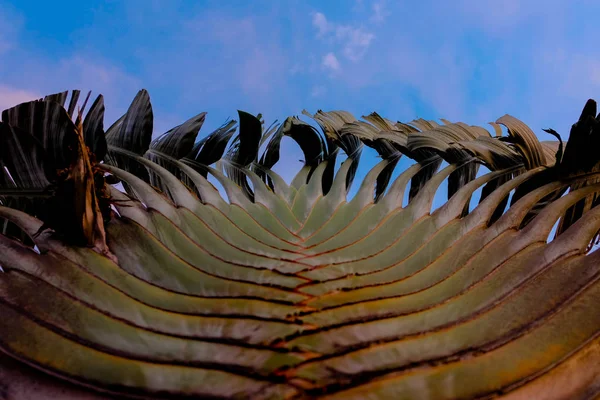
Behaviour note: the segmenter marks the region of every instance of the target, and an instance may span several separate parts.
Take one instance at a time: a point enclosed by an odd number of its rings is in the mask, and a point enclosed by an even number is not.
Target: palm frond
[[[31,397],[31,381],[40,393],[69,398],[158,398],[341,399],[592,398],[597,395],[600,372],[600,252],[592,250],[600,229],[600,158],[596,152],[600,131],[595,102],[588,101],[563,150],[562,141],[542,143],[524,123],[507,114],[491,124],[495,137],[483,128],[446,120],[394,122],[373,112],[359,120],[344,111],[303,113],[316,121],[316,128],[294,116],[266,127],[261,117],[239,111],[239,132],[233,120],[197,141],[206,113],[201,113],[151,141],[153,118],[149,94],[141,90],[124,116],[103,133],[103,97],[97,97],[82,123],[82,111],[72,122],[80,91],[73,91],[66,110],[68,91],[5,110],[0,127],[0,219],[23,234],[0,233],[0,371],[7,377],[5,392],[16,398]],[[285,135],[297,142],[304,154],[304,166],[289,185],[271,169],[281,160],[280,144]],[[352,199],[347,199],[364,145],[374,149],[382,159],[366,175]],[[402,156],[415,161],[391,180]],[[226,199],[208,180],[210,175],[224,188]],[[439,190],[447,190],[448,198],[435,205]],[[108,177],[123,184],[124,192],[107,183]],[[347,157],[336,171],[336,157]]]

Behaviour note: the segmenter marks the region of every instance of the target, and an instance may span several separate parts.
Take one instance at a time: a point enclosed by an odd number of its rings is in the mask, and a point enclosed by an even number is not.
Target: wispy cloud
[[[299,64],[294,64],[288,71],[288,73],[292,76],[302,73],[304,70],[303,66]]]
[[[254,95],[265,95],[274,91],[288,69],[286,60],[280,48],[274,42],[268,41],[259,33],[260,29],[258,21],[253,17],[237,18],[229,17],[225,15],[213,15],[212,22],[204,18],[196,25],[196,31],[200,30],[206,34],[214,36],[224,47],[223,53],[230,55],[235,55],[235,62],[225,67],[226,70],[233,70],[234,77],[244,92]]]
[[[49,85],[41,83],[35,85],[49,93],[70,89],[92,90],[93,96],[101,94],[105,97],[106,117],[105,121],[107,125],[111,124],[124,113],[137,92],[144,85],[140,79],[126,72],[120,67],[100,57],[83,54],[74,54],[69,57],[60,60],[55,64],[50,64],[48,69],[38,72],[39,76],[35,79],[52,81],[52,76],[56,81]]]
[[[378,24],[382,23],[389,15],[390,17],[390,12],[388,11],[386,2],[384,0],[380,0],[372,4],[372,14],[370,18],[371,21]]]
[[[233,109],[244,107],[247,111],[255,113],[275,110],[294,98],[282,99],[276,95],[293,75],[300,75],[307,67],[296,60],[290,59],[278,40],[276,27],[269,31],[264,28],[270,21],[263,16],[237,16],[221,11],[201,12],[196,16],[192,16],[184,25],[180,41],[169,55],[183,75],[188,77],[187,82],[174,77],[169,79],[169,84],[176,86],[182,96],[182,100],[206,103],[210,102],[213,107],[223,108],[235,102]],[[168,64],[161,67],[161,74],[156,76],[157,83],[163,82],[165,76],[172,76],[172,66]],[[146,62],[151,63],[154,55],[150,51]]]
[[[356,113],[376,110],[391,118],[440,117],[482,124],[507,112],[538,128],[550,126],[562,132],[567,131],[584,100],[600,93],[600,58],[594,52],[599,30],[594,16],[600,13],[598,0],[574,0],[575,7],[562,0],[547,0],[541,8],[538,3],[524,0],[475,0],[400,2],[385,0],[352,0],[320,3],[317,10],[308,2],[274,3],[266,8],[252,2],[236,7],[220,2],[169,2],[133,0],[95,11],[89,20],[44,27],[44,36],[39,36],[40,23],[45,17],[33,2],[13,1],[12,14],[5,0],[0,0],[0,69],[0,84],[7,95],[0,99],[13,105],[24,92],[39,95],[75,87],[105,94],[108,124],[121,115],[139,88],[146,87],[152,95],[157,130],[167,129],[199,111],[208,111],[206,131],[221,124],[226,117],[236,117],[235,109],[264,113],[267,120],[298,114],[301,109],[344,108]],[[422,16],[428,20],[427,33],[422,30],[422,19],[409,16]],[[401,25],[391,19],[400,16]],[[90,6],[78,5],[80,12]]]
[[[0,68],[0,73],[3,77],[0,83],[0,105],[5,108],[15,105],[21,102],[34,100],[49,94],[72,89],[79,89],[85,92],[91,90],[93,96],[103,94],[105,98],[105,123],[110,124],[124,113],[137,91],[143,87],[142,82],[119,67],[100,57],[86,54],[73,54],[57,60],[49,59],[36,53],[21,56],[18,68]]]
[[[42,95],[36,92],[13,87],[4,85],[0,85],[0,111],[7,109],[21,103],[38,99],[42,97]]]
[[[560,0],[546,0],[542,8],[537,2],[522,0],[506,0],[501,2],[494,0],[458,0],[453,3],[448,3],[448,7],[452,7],[463,25],[481,30],[492,37],[506,37],[511,31],[520,26],[537,26],[543,30],[549,28],[553,30],[559,30],[561,25],[569,21],[565,16],[570,14],[569,10],[576,10],[572,5],[576,4],[583,12],[585,2],[593,3],[593,1],[583,0],[577,0],[574,4]],[[549,19],[555,21],[558,25],[550,26],[546,25]],[[582,21],[574,21],[570,23],[575,25]],[[447,12],[446,8],[442,8],[442,12]],[[592,11],[592,15],[597,14]]]
[[[322,37],[330,31],[330,26],[324,14],[320,12],[315,12],[313,15],[312,23],[317,29],[317,35],[318,37]]]
[[[335,54],[330,52],[331,53],[328,53],[323,57],[322,64],[324,67],[334,72],[338,72],[339,71],[341,67],[339,62]]]
[[[317,30],[317,38],[324,40],[328,43],[332,43],[349,61],[356,62],[363,58],[375,37],[373,33],[360,26],[356,26],[349,24],[341,24],[329,22],[323,13],[317,12],[313,14],[313,25]]]
[[[326,89],[325,87],[320,85],[315,85],[311,90],[311,96],[314,97],[320,97],[326,94]]]
[[[6,53],[11,49],[15,48],[17,39],[22,26],[23,18],[17,13],[11,11],[9,7],[2,6],[0,9],[0,56]]]
[[[336,38],[343,44],[343,53],[345,57],[354,62],[361,60],[363,58],[375,36],[374,34],[366,31],[361,28],[357,28],[346,25],[343,25],[336,27],[335,34]]]
[[[363,12],[365,9],[365,4],[364,0],[355,0],[353,5],[352,10],[353,12],[358,13]]]

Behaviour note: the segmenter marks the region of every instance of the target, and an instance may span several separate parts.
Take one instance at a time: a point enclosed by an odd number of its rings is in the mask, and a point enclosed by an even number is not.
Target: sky
[[[458,120],[473,125],[483,125],[508,113],[526,122],[543,140],[553,140],[541,128],[553,128],[566,137],[587,99],[600,94],[600,53],[598,49],[600,2],[596,0],[503,0],[418,0],[321,0],[185,1],[175,0],[79,1],[0,0],[0,109],[52,93],[74,88],[105,95],[107,127],[123,113],[139,89],[148,89],[153,103],[156,135],[205,110],[208,116],[200,135],[207,134],[241,110],[263,114],[267,123],[300,114],[302,110],[348,110],[358,117],[375,111],[390,119],[406,122],[416,118]],[[291,167],[277,170],[288,180],[300,166],[301,152],[289,138],[283,141],[283,161]]]

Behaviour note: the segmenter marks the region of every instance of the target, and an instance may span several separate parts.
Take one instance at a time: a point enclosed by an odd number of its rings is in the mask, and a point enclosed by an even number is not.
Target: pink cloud
[[[7,109],[21,103],[39,99],[44,96],[37,92],[3,85],[0,85],[0,111]]]

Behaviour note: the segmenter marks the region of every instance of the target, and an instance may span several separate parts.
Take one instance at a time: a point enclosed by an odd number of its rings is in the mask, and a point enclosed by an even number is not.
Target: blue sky
[[[210,132],[228,117],[235,117],[237,109],[263,114],[268,123],[303,111],[345,109],[358,116],[375,111],[393,120],[407,121],[419,117],[430,119],[442,118],[481,125],[508,113],[520,118],[545,140],[551,139],[540,130],[550,126],[566,136],[587,98],[600,94],[600,54],[598,48],[600,4],[597,0],[533,1],[460,0],[448,1],[335,0],[319,1],[282,0],[226,1],[183,1],[174,0],[72,1],[0,0],[0,109],[49,93],[75,88],[104,94],[107,105],[107,126],[122,114],[139,89],[148,88],[153,102],[157,135],[201,111],[209,112],[201,134]],[[296,160],[302,158],[298,148],[286,141],[283,146],[284,158]],[[281,171],[288,179],[299,164]]]

